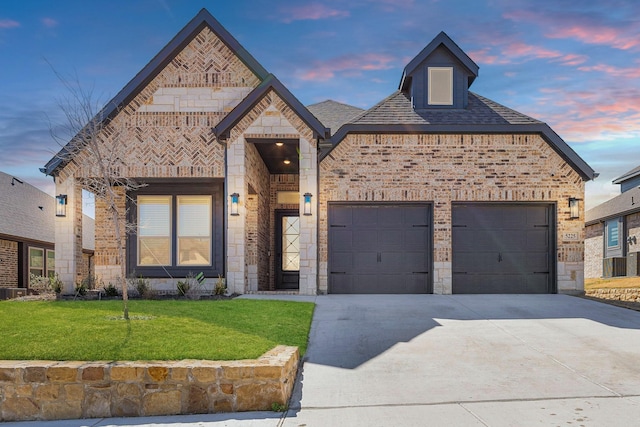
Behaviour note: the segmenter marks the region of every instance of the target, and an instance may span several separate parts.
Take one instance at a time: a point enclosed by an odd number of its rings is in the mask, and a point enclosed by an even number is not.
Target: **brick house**
[[[105,107],[110,125],[130,128],[121,173],[149,184],[129,197],[137,202],[128,204],[122,196],[120,208],[137,230],[127,237],[127,270],[150,278],[155,287],[169,289],[188,273],[204,272],[210,285],[218,275],[225,278],[229,291],[241,293],[275,290],[296,290],[301,294],[336,293],[533,293],[578,292],[583,289],[583,214],[584,182],[593,178],[595,173],[566,143],[545,124],[468,91],[478,73],[478,67],[445,33],[441,33],[405,67],[398,90],[368,111],[329,100],[306,108],[275,76],[269,73],[204,9]],[[72,214],[59,219],[56,236],[57,272],[69,281],[76,273],[74,261],[79,244],[67,238],[77,228],[82,179],[88,173],[79,161],[65,162],[56,157],[47,164],[44,172],[55,177],[57,192],[68,196]],[[100,212],[105,208],[96,202],[96,273],[106,281],[118,274],[117,256],[108,220]],[[123,133],[104,132],[104,144]],[[569,209],[570,199],[578,212]]]
[[[615,179],[612,183],[620,185],[621,194],[585,212],[585,278],[633,276],[640,275],[639,263],[640,241],[640,165]]]
[[[0,172],[0,244],[0,299],[28,294],[31,275],[47,277],[55,272],[55,199],[44,192],[16,177]],[[82,243],[80,273],[83,278],[90,274],[94,246],[93,237],[94,220],[84,215],[82,221],[85,230]]]

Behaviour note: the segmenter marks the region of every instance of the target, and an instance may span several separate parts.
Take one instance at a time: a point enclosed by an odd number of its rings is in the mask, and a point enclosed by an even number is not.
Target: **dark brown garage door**
[[[453,275],[452,290],[454,294],[475,293],[554,293],[553,251],[555,230],[552,205],[544,204],[465,204],[461,203],[452,205]]]
[[[393,205],[379,204],[361,205],[329,204],[329,293],[431,293],[431,206],[426,204],[422,205],[411,204]]]

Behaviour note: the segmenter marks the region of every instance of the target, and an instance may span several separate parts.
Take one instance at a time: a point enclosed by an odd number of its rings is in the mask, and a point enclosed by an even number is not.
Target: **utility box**
[[[23,288],[0,288],[0,300],[12,299],[27,295],[27,289]]]

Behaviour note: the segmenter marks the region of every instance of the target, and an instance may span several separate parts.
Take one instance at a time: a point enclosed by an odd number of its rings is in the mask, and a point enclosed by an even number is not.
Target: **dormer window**
[[[453,67],[428,67],[428,105],[453,105]]]

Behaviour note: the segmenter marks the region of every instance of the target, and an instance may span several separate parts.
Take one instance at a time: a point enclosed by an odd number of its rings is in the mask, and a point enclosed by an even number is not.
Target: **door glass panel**
[[[299,271],[300,254],[299,243],[299,216],[282,216],[282,246],[283,250],[282,263],[282,271]]]

